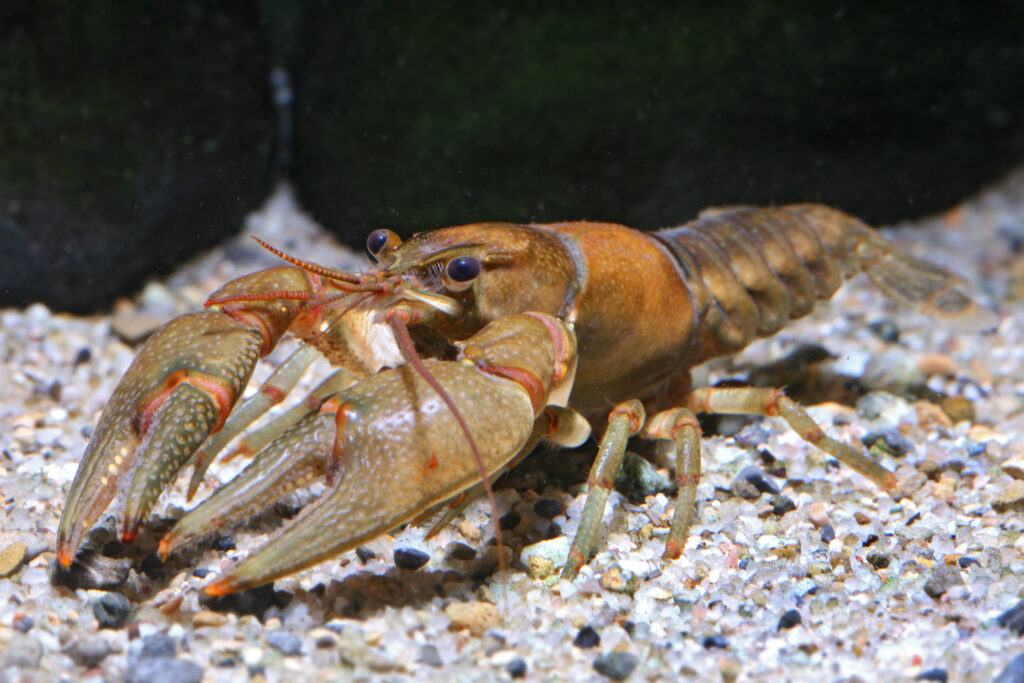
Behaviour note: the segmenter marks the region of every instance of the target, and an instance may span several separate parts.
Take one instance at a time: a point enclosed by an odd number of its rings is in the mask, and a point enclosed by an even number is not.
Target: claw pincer
[[[317,476],[328,476],[328,490],[265,544],[205,590],[212,594],[221,594],[271,581],[347,551],[413,518],[479,483],[479,471],[454,415],[427,382],[407,364],[374,375],[329,398],[322,407],[276,439],[242,473],[181,519],[162,541],[159,552],[163,555],[221,526],[236,523]],[[535,446],[534,424],[547,404],[552,389],[572,379],[565,366],[575,354],[575,341],[567,326],[544,314],[523,314],[497,320],[463,343],[457,361],[426,360],[430,372],[450,395],[480,445],[480,454],[490,476],[502,470],[524,449]]]

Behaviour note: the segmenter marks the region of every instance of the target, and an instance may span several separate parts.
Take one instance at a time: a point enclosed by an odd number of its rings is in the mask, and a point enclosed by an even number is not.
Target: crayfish
[[[567,445],[581,444],[593,429],[604,430],[588,483],[588,499],[562,575],[571,579],[591,554],[610,487],[632,436],[664,440],[670,445],[678,492],[664,557],[679,558],[694,517],[701,466],[699,412],[780,415],[805,440],[886,489],[894,484],[893,474],[861,452],[826,435],[802,408],[778,389],[691,387],[691,369],[710,359],[739,351],[755,339],[771,335],[834,294],[846,277],[861,271],[895,301],[933,315],[987,326],[994,315],[965,296],[960,279],[937,267],[901,253],[862,222],[819,204],[762,209],[732,208],[711,210],[681,227],[646,234],[613,224],[584,222],[526,225],[480,223],[420,233],[405,242],[388,229],[371,232],[366,246],[378,264],[365,273],[348,273],[298,260],[265,245],[291,264],[232,280],[211,296],[204,311],[173,319],[147,340],[106,406],[72,484],[58,532],[58,562],[70,567],[86,533],[117,495],[121,496],[122,539],[131,541],[163,491],[187,463],[195,466],[190,496],[217,452],[292,388],[318,352],[340,368],[302,404],[243,441],[257,455],[245,471],[179,520],[159,544],[162,556],[215,529],[241,521],[285,493],[322,477],[326,492],[258,550],[204,589],[213,595],[259,585],[338,555],[425,513],[489,488],[489,482],[544,440]],[[306,342],[252,398],[236,407],[258,359],[270,353],[287,332]]]

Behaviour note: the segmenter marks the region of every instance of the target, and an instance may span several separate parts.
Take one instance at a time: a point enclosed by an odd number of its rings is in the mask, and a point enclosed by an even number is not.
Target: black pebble
[[[151,553],[142,560],[140,567],[140,571],[147,576],[152,579],[158,580],[163,579],[165,575],[163,567],[163,563],[155,553]]]
[[[365,546],[360,546],[356,548],[356,553],[358,558],[362,564],[365,564],[376,557],[376,555],[372,550]]]
[[[708,635],[702,641],[702,646],[706,649],[718,648],[719,649],[724,649],[728,648],[728,640],[722,636],[718,635]]]
[[[821,540],[826,543],[829,543],[836,538],[835,529],[830,525],[824,525],[821,529]]]
[[[428,554],[419,550],[411,548],[399,548],[394,551],[394,561],[396,566],[403,569],[416,570],[426,565],[430,558]]]
[[[889,429],[883,431],[870,433],[864,436],[861,440],[865,447],[870,448],[877,446],[895,457],[899,457],[905,455],[911,446],[910,441],[899,432],[893,429]]]
[[[201,579],[206,577],[212,573],[212,570],[204,568],[197,568],[192,571],[193,576]]]
[[[219,537],[213,541],[212,548],[217,551],[225,551],[234,550],[236,547],[236,542],[233,536],[227,535]]]
[[[91,361],[92,353],[90,347],[81,347],[77,352],[73,364],[75,366]]]
[[[101,628],[118,629],[124,626],[127,621],[131,608],[128,599],[118,593],[107,593],[92,603],[93,612]]]
[[[936,681],[940,683],[947,683],[948,679],[948,675],[946,670],[941,668],[934,668],[921,672],[916,678],[916,680],[932,681]]]
[[[758,466],[748,466],[739,472],[736,479],[744,480],[754,487],[758,493],[767,493],[772,495],[776,495],[780,493],[780,489],[777,483],[770,478]]]
[[[502,530],[511,530],[518,526],[522,518],[520,513],[517,510],[513,509],[499,518],[499,525]]]
[[[891,560],[888,554],[877,552],[869,552],[866,557],[867,562],[879,569],[886,569],[890,564]]]
[[[1024,601],[1022,601],[1000,615],[997,619],[997,623],[1001,626],[1016,632],[1019,635],[1024,635]]]
[[[599,646],[601,641],[600,636],[594,628],[588,625],[580,629],[573,641],[573,646],[581,648],[591,648]]]
[[[477,553],[475,549],[468,545],[457,541],[452,541],[446,548],[446,553],[450,558],[462,561],[469,561],[475,558]]]
[[[638,660],[636,656],[627,652],[615,651],[596,658],[593,663],[593,668],[599,673],[613,680],[624,680],[632,673],[638,664]]]
[[[782,516],[788,512],[796,510],[796,504],[790,497],[783,495],[779,495],[774,497],[770,500],[773,507],[773,514],[777,516]]]
[[[802,623],[802,617],[799,611],[795,609],[790,609],[782,614],[778,623],[777,630],[790,629]]]
[[[14,628],[20,632],[25,633],[32,629],[34,625],[34,621],[32,617],[26,615],[16,622]]]
[[[561,502],[557,500],[549,498],[541,498],[534,503],[533,508],[534,512],[539,516],[546,519],[552,519],[562,514],[563,510]]]
[[[961,568],[964,569],[972,565],[981,566],[977,559],[972,557],[964,556],[958,559],[958,563]]]
[[[512,679],[525,677],[527,670],[527,662],[522,658],[515,658],[508,662],[506,666],[506,671]]]
[[[176,645],[174,639],[165,634],[154,634],[143,639],[140,657],[144,659],[163,658],[173,658],[176,653]]]
[[[288,656],[293,656],[301,654],[302,650],[302,641],[296,634],[284,629],[276,629],[270,631],[265,634],[265,640],[268,645]]]
[[[1024,683],[1024,654],[1019,654],[1013,658],[1003,670],[993,681],[993,683]]]
[[[223,596],[201,598],[201,604],[213,611],[232,611],[239,615],[254,615],[262,619],[267,611],[274,607],[285,607],[294,595],[284,591],[275,591],[272,583],[264,585]]]

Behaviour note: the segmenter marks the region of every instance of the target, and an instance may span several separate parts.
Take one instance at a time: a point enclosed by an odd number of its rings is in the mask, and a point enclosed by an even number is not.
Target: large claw
[[[135,538],[139,524],[165,487],[208,434],[220,428],[245,386],[258,359],[264,341],[260,332],[219,312],[207,311],[178,317],[157,330],[142,348],[107,404],[72,484],[58,530],[58,559],[63,566],[71,565],[84,536],[120,490],[127,490],[122,533],[126,541]]]
[[[479,483],[480,473],[465,434],[443,400],[411,366],[402,366],[373,376],[333,396],[316,412],[274,441],[240,475],[179,521],[160,544],[163,555],[219,526],[238,521],[315,476],[326,472],[329,490],[263,546],[206,589],[209,594],[222,594],[268,582],[350,550]],[[575,339],[565,326],[550,316],[523,314],[495,321],[461,345],[460,361],[425,361],[427,368],[453,400],[477,443],[488,474],[503,470],[525,447],[532,448],[538,438],[567,433],[545,409],[556,389],[571,384],[575,359]],[[540,415],[551,427],[550,434],[536,434]],[[579,441],[578,428],[571,438]]]

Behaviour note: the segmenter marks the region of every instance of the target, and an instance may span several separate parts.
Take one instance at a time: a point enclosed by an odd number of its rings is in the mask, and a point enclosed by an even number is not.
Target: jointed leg
[[[643,434],[646,438],[667,439],[673,443],[676,463],[676,482],[678,489],[673,519],[663,556],[668,559],[676,559],[681,556],[689,530],[695,517],[696,509],[696,493],[701,474],[701,449],[700,444],[701,434],[698,421],[692,412],[683,408],[677,408],[659,413],[649,420]]]
[[[583,513],[561,577],[570,580],[576,576],[580,566],[589,559],[610,490],[621,467],[628,439],[639,432],[646,417],[642,404],[635,399],[620,404],[612,410],[605,433],[600,443],[598,453],[588,478],[588,494]]]
[[[801,438],[865,476],[884,489],[889,490],[895,486],[895,479],[892,473],[853,448],[826,435],[801,406],[786,396],[782,390],[766,388],[714,388],[699,388],[691,392],[688,407],[695,412],[702,412],[725,414],[746,414],[772,416],[779,416],[785,419]]]

